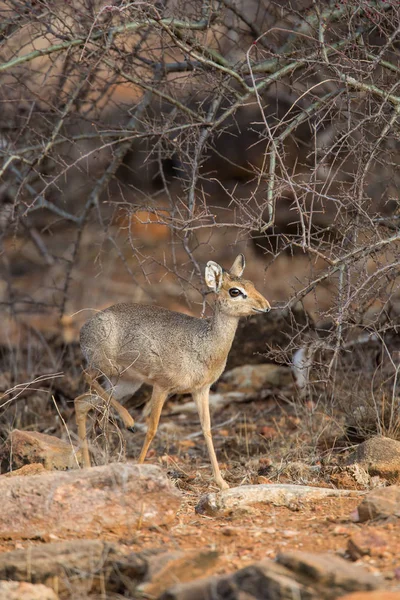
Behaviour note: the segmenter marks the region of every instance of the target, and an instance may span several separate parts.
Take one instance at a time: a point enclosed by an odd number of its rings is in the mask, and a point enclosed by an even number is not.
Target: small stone
[[[278,433],[275,428],[268,426],[264,426],[260,428],[260,433],[266,440],[271,440],[277,437]]]
[[[384,488],[378,488],[367,494],[363,499],[361,503],[358,507],[358,518],[361,523],[372,519],[385,518],[393,516],[400,517],[400,486],[391,486]]]
[[[341,525],[336,525],[332,531],[332,534],[336,536],[343,535],[348,535],[349,533],[349,532],[348,528]]]
[[[225,437],[225,438],[229,437],[229,436],[231,432],[229,430],[225,429],[221,429],[217,430],[217,435],[222,436],[220,437]]]
[[[375,436],[358,445],[356,452],[349,458],[349,464],[357,464],[366,470],[372,476],[378,476],[383,478],[392,483],[400,482],[400,442],[383,436]]]
[[[233,537],[231,536],[237,535],[237,531],[235,528],[231,527],[224,527],[221,531],[222,534],[228,537]]]
[[[296,536],[300,533],[298,531],[294,530],[288,530],[290,529],[282,531],[282,536],[286,538],[291,538]]]
[[[265,529],[265,533],[269,535],[272,535],[276,533],[276,528],[272,527],[268,527]]]
[[[354,533],[348,541],[347,549],[352,559],[357,560],[363,556],[367,555],[372,556],[382,556],[389,544],[389,537],[387,533],[383,531],[379,531],[372,529],[362,530]]]
[[[196,445],[196,443],[192,440],[185,439],[183,440],[179,440],[177,443],[178,446],[183,450],[187,450],[195,447]]]
[[[257,483],[260,484],[271,484],[273,483],[272,480],[264,476],[258,476],[257,479]]]

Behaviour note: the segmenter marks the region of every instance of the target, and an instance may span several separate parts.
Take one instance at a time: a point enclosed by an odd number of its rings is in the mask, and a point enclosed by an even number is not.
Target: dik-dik
[[[147,432],[138,462],[143,463],[157,429],[162,408],[169,395],[180,393],[191,393],[198,410],[201,424],[212,466],[214,480],[222,490],[228,487],[220,472],[211,436],[209,405],[209,387],[222,375],[237,327],[239,318],[258,313],[267,313],[270,309],[270,304],[255,288],[253,283],[241,278],[245,265],[244,255],[239,254],[228,272],[218,264],[209,260],[205,272],[205,283],[217,295],[213,316],[204,320],[158,307],[135,304],[117,304],[95,315],[82,327],[80,339],[82,351],[88,363],[91,392],[75,398],[76,417],[85,465],[90,467],[90,461],[86,436],[86,418],[94,400],[101,399],[111,404],[119,414],[127,428],[133,429],[134,421],[119,401],[132,395],[144,382],[153,386]],[[101,375],[105,376],[111,384],[110,391],[106,391],[95,379]]]

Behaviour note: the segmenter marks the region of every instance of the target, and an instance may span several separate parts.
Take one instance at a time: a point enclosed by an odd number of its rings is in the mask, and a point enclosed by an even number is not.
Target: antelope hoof
[[[135,433],[135,426],[133,425],[128,427],[127,426],[127,430],[131,432],[131,433]]]
[[[216,482],[221,491],[229,489],[230,486],[229,485],[225,480],[222,479],[217,481]]]

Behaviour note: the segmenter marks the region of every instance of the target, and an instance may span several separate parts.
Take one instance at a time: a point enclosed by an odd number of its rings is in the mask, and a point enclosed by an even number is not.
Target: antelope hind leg
[[[91,465],[89,450],[88,445],[86,427],[87,415],[94,405],[92,401],[93,395],[89,393],[85,393],[75,398],[74,402],[75,408],[75,416],[78,432],[78,436],[80,441],[82,454],[83,463],[84,467],[90,467]]]
[[[122,420],[126,428],[130,431],[134,432],[134,420],[127,410],[114,398],[111,392],[105,391],[103,387],[96,381],[94,377],[89,374],[90,373],[85,372],[84,375],[85,379],[88,384],[101,399],[107,404],[111,404],[118,414]]]

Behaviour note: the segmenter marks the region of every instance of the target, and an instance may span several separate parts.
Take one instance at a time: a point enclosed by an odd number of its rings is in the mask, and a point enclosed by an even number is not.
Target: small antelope
[[[212,318],[202,319],[171,311],[160,307],[135,304],[117,304],[93,316],[82,328],[80,337],[81,347],[91,372],[86,376],[92,391],[75,398],[76,418],[85,466],[91,466],[86,436],[86,417],[92,405],[91,400],[101,398],[115,408],[127,428],[133,430],[134,421],[128,412],[118,401],[129,397],[145,382],[153,386],[147,432],[138,463],[143,463],[151,443],[156,433],[163,405],[169,395],[179,393],[191,393],[198,409],[201,425],[211,462],[215,482],[222,490],[229,487],[221,476],[211,436],[209,405],[209,387],[222,375],[237,327],[239,318],[256,313],[264,313],[270,311],[270,304],[255,288],[252,282],[241,278],[245,265],[244,255],[239,254],[229,271],[225,271],[218,263],[209,260],[205,272],[205,281],[210,290],[218,294]],[[111,391],[106,391],[94,378],[104,374],[112,384]]]

